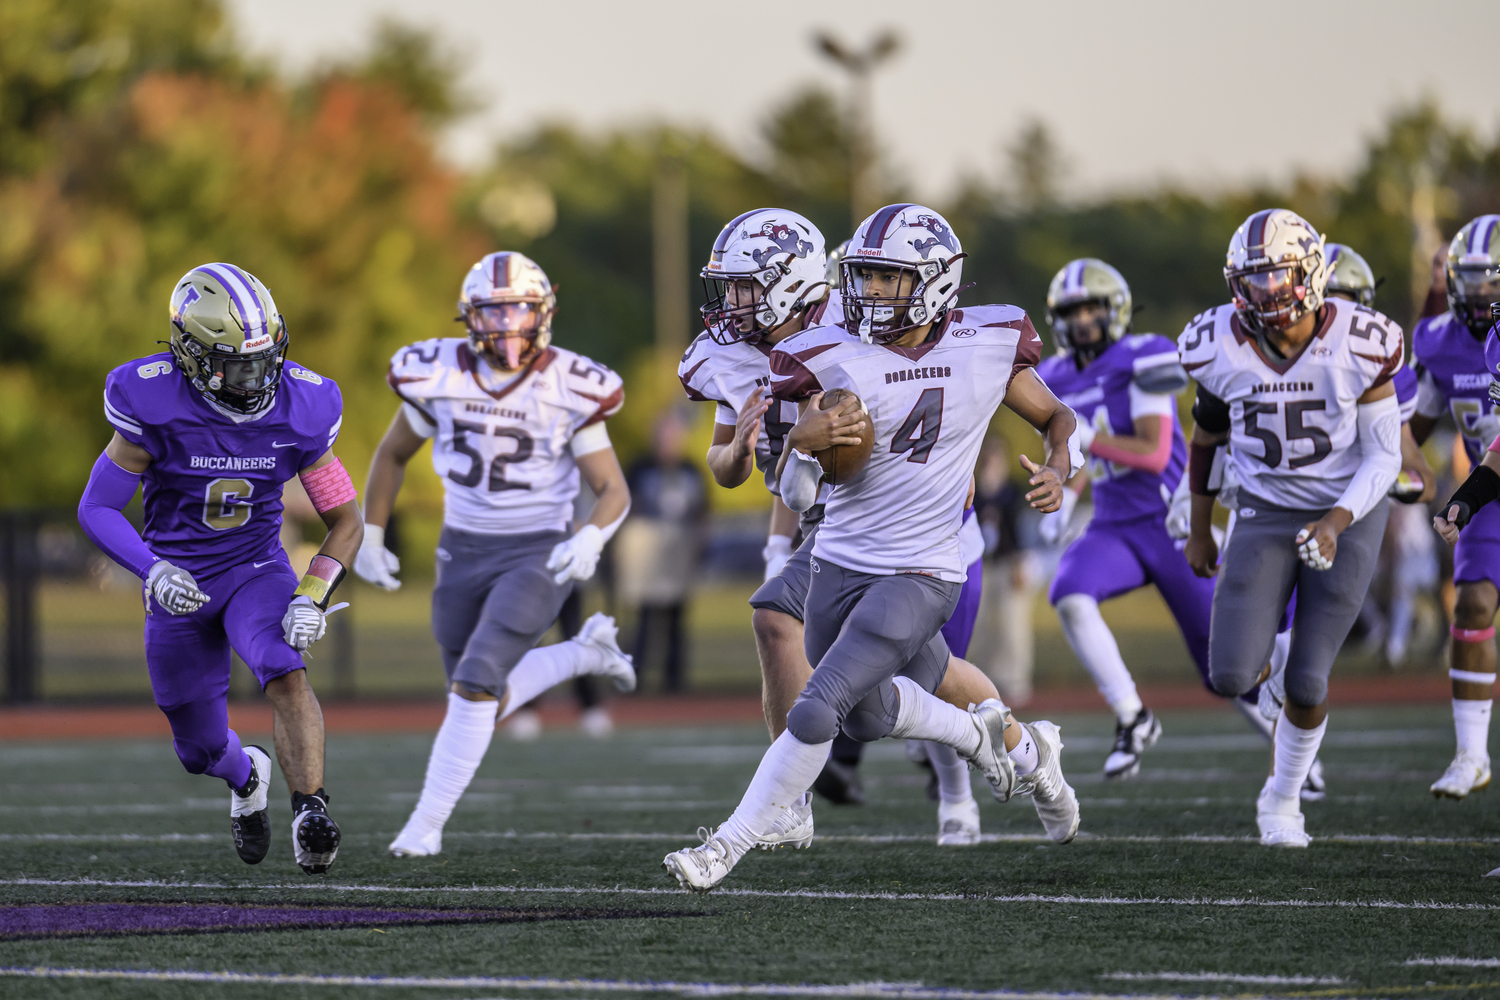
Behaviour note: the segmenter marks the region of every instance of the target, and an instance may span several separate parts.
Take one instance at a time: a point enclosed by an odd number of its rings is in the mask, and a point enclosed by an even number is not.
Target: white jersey
[[[1357,399],[1369,389],[1389,381],[1404,361],[1402,329],[1383,315],[1339,298],[1328,299],[1312,340],[1297,358],[1286,363],[1263,356],[1256,338],[1241,329],[1233,306],[1226,304],[1200,314],[1188,324],[1178,341],[1183,368],[1210,394],[1228,405],[1230,416],[1230,466],[1240,487],[1239,503],[1246,503],[1246,493],[1278,506],[1299,510],[1325,510],[1336,504],[1364,459],[1357,433]]]
[[[545,350],[519,375],[505,375],[476,357],[464,338],[443,338],[411,344],[394,354],[387,381],[408,406],[408,420],[419,434],[434,436],[432,462],[445,490],[445,523],[461,530],[487,534],[515,534],[568,528],[581,482],[570,444],[580,429],[601,423],[623,404],[622,380],[616,373],[580,355],[554,346]]]
[[[723,346],[705,331],[692,342],[680,362],[678,376],[689,398],[695,401],[715,403],[715,423],[736,427],[739,412],[752,392],[758,387],[771,404],[763,416],[754,454],[755,467],[763,473],[767,487],[774,496],[780,493],[776,470],[786,436],[798,420],[797,403],[770,398],[770,344],[739,342]],[[838,322],[843,316],[836,291],[830,297],[814,307],[811,315],[814,325],[822,316]],[[825,502],[829,487],[820,488],[818,502]]]
[[[818,327],[783,341],[771,352],[772,388],[779,398],[793,400],[836,388],[852,390],[866,404],[873,425],[874,445],[870,461],[857,478],[832,488],[812,555],[848,569],[872,574],[925,573],[956,584],[964,581],[967,567],[960,535],[964,502],[983,438],[1017,371],[1037,364],[1042,344],[1024,311],[1014,306],[994,305],[954,309],[931,340],[914,348],[865,344],[839,327]]]

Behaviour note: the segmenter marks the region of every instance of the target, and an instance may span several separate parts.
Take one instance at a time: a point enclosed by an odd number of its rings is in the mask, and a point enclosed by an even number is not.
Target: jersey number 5
[[[490,464],[488,490],[492,492],[511,490],[530,490],[530,484],[508,480],[505,476],[505,464],[526,462],[534,452],[534,439],[522,429],[499,427],[493,430],[493,436],[511,439],[516,444],[513,452],[496,454]],[[454,420],[453,449],[470,458],[470,468],[461,476],[456,469],[448,471],[448,479],[467,488],[479,486],[484,470],[484,458],[468,439],[470,433],[483,437],[487,429],[482,425]]]
[[[1290,469],[1297,469],[1323,461],[1332,451],[1331,439],[1326,431],[1318,427],[1305,424],[1303,415],[1310,410],[1325,410],[1325,400],[1287,402],[1285,412],[1285,438],[1288,442],[1305,439],[1312,441],[1312,454],[1290,459],[1287,464]],[[1256,457],[1268,467],[1273,468],[1280,466],[1283,456],[1282,441],[1275,431],[1258,425],[1258,416],[1275,414],[1279,408],[1278,403],[1245,402],[1243,412],[1245,436],[1260,439],[1266,448],[1264,454]]]
[[[891,454],[911,452],[906,461],[925,465],[940,435],[944,397],[942,387],[924,389],[915,405],[893,437],[890,447]]]

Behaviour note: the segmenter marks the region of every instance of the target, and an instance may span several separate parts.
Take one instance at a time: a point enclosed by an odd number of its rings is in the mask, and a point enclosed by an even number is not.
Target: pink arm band
[[[347,472],[336,456],[329,464],[304,471],[298,475],[316,511],[321,514],[356,499],[357,493]]]
[[[1486,451],[1490,452],[1500,453],[1500,435],[1493,441]]]
[[[1167,414],[1159,418],[1158,437],[1155,449],[1147,454],[1142,454],[1111,445],[1096,438],[1090,445],[1090,455],[1124,466],[1160,474],[1170,462],[1173,439],[1173,418]]]

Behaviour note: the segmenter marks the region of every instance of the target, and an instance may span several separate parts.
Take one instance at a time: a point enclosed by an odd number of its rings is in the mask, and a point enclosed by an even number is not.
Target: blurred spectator
[[[1021,707],[1031,699],[1034,658],[1032,615],[1035,593],[1040,582],[1034,556],[1021,545],[1019,530],[1022,514],[1026,507],[1023,489],[1010,480],[1011,455],[1004,438],[988,438],[977,462],[975,510],[986,544],[983,596],[969,657],[994,681],[1005,703]]]
[[[706,538],[708,506],[706,482],[702,473],[685,455],[687,427],[682,414],[668,409],[656,423],[653,453],[631,467],[627,476],[632,498],[631,514],[615,541],[616,589],[619,602],[639,608],[634,656],[637,673],[643,676],[652,666],[651,652],[663,653],[663,690],[680,692],[686,685],[685,615],[689,591],[698,567]]]

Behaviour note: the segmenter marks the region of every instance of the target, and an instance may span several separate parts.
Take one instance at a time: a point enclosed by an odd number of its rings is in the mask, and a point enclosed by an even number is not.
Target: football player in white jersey
[[[984,775],[1001,801],[1018,789],[1030,793],[1050,838],[1066,843],[1077,833],[1078,801],[1062,776],[1057,728],[1051,724],[1017,725],[997,698],[966,712],[933,696],[948,666],[949,652],[939,630],[954,609],[965,572],[957,534],[982,437],[1002,400],[1044,433],[1048,463],[1042,467],[1023,459],[1036,487],[1027,497],[1041,511],[1057,509],[1063,483],[1082,463],[1072,414],[1033,374],[1041,343],[1024,312],[1011,305],[956,309],[964,254],[945,219],[923,206],[898,203],[875,212],[855,233],[842,277],[845,325],[814,328],[777,344],[772,353],[772,389],[777,398],[798,400],[804,416],[819,413],[822,392],[843,387],[861,398],[874,434],[874,451],[862,472],[832,489],[814,545],[806,610],[805,652],[817,668],[788,714],[786,730],[773,742],[735,813],[701,845],[667,855],[662,866],[689,890],[706,891],[718,884],[787,807],[803,795],[821,769],[839,728],[863,742],[890,736],[933,741],[952,747]],[[817,500],[823,469],[805,446],[798,421],[780,458],[782,495],[790,510],[808,510]]]
[[[1193,512],[1185,556],[1199,575],[1220,575],[1213,602],[1209,655],[1210,677],[1219,694],[1236,697],[1255,686],[1272,651],[1279,620],[1294,588],[1298,597],[1285,675],[1285,702],[1275,738],[1273,772],[1257,799],[1257,818],[1263,845],[1304,848],[1309,842],[1298,796],[1326,729],[1327,680],[1335,656],[1358,614],[1375,568],[1387,516],[1386,495],[1401,469],[1399,406],[1390,380],[1403,363],[1404,344],[1399,326],[1369,308],[1325,295],[1328,266],[1324,239],[1309,223],[1290,211],[1275,208],[1250,215],[1231,239],[1224,272],[1234,301],[1194,317],[1178,340],[1183,366],[1198,382],[1189,468]],[[1238,481],[1236,525],[1220,565],[1209,519],[1214,498],[1208,484],[1214,451],[1229,441],[1228,460]]]
[[[619,652],[614,621],[599,613],[588,620],[576,638],[552,646],[532,648],[553,622],[575,583],[592,577],[603,546],[626,516],[631,498],[604,424],[623,404],[622,380],[606,367],[550,343],[555,296],[543,269],[519,253],[499,252],[481,258],[464,279],[458,307],[469,337],[432,339],[402,348],[392,359],[388,381],[402,402],[374,457],[366,492],[366,536],[354,569],[365,580],[391,590],[398,588],[396,557],[384,548],[384,531],[408,462],[428,439],[433,439],[433,464],[445,488],[445,518],[439,541],[432,618],[449,683],[448,709],[432,749],[420,800],[389,850],[396,858],[439,854],[443,826],[477,770],[500,719],[563,680],[584,674],[606,674],[624,691],[636,683],[630,659]],[[568,534],[581,474],[599,499],[588,522]]]
[[[701,276],[705,286],[704,331],[690,346],[679,365],[679,377],[690,399],[716,403],[715,433],[706,458],[717,483],[730,489],[741,485],[759,468],[773,497],[765,583],[751,598],[753,628],[762,669],[764,713],[773,741],[785,730],[787,714],[813,671],[804,650],[803,610],[810,579],[811,552],[830,487],[820,486],[816,503],[800,515],[803,544],[791,551],[800,516],[782,503],[776,473],[787,433],[798,423],[797,403],[769,395],[771,347],[809,328],[843,321],[840,294],[828,288],[823,235],[808,219],[784,209],[756,209],[732,219],[719,234]],[[951,801],[939,809],[939,843],[967,844],[978,842],[978,808],[970,793],[967,769],[950,750],[938,749],[933,766]],[[817,451],[862,428],[864,419],[852,402],[841,409],[810,414],[799,433],[807,450]],[[965,707],[998,696],[993,684],[976,666],[954,657],[938,696]],[[788,844],[800,848],[810,845],[814,831],[810,794],[790,806],[757,843],[765,850]],[[944,838],[943,827],[951,822],[959,826]]]

